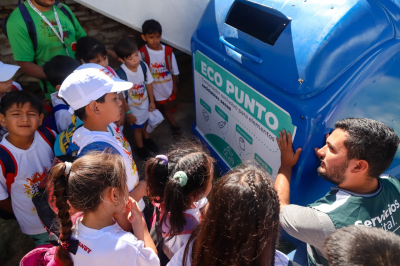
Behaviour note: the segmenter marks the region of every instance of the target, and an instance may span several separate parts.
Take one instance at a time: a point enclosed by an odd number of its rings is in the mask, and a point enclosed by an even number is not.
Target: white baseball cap
[[[4,82],[10,80],[15,74],[20,67],[21,66],[9,65],[11,64],[6,64],[0,61],[0,82]]]
[[[124,91],[133,87],[133,83],[125,81],[115,77],[109,70],[97,64],[90,63],[88,64],[84,64],[79,67],[65,79],[60,88],[58,96],[64,99],[70,106],[73,110],[77,110],[89,104],[89,103],[98,99],[107,93]]]

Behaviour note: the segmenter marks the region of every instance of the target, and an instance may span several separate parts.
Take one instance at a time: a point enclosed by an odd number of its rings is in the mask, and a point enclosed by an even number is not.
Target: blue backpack
[[[52,111],[50,115],[44,120],[43,125],[44,126],[49,128],[53,130],[58,133],[61,133],[59,132],[58,131],[57,126],[55,118],[55,113],[61,110],[67,110],[70,108],[65,104],[60,104],[52,108]]]

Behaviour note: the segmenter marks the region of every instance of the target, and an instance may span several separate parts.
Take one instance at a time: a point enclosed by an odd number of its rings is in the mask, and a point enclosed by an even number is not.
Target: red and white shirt
[[[36,130],[34,139],[29,149],[23,150],[16,147],[7,141],[8,132],[4,137],[0,144],[9,150],[15,159],[17,167],[17,175],[14,182],[11,186],[11,195],[12,207],[22,232],[29,235],[34,235],[47,232],[40,221],[35,207],[31,200],[38,192],[38,185],[52,165],[54,158],[53,150],[43,137]],[[6,184],[6,180],[3,173],[2,167],[0,167],[0,200],[8,199],[9,195]]]
[[[150,62],[150,71],[154,80],[153,83],[153,88],[154,96],[156,101],[162,101],[168,99],[172,93],[173,83],[172,79],[172,75],[178,75],[179,71],[176,60],[175,56],[172,52],[171,61],[171,65],[172,70],[171,72],[167,69],[165,59],[165,47],[166,46],[162,45],[162,50],[156,51],[151,49],[146,45],[147,50],[149,54]]]

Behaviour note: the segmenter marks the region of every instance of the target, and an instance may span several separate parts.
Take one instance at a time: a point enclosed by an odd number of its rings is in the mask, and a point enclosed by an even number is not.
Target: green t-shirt
[[[7,23],[7,31],[15,61],[34,62],[41,66],[47,62],[53,57],[57,55],[67,55],[64,46],[57,36],[53,31],[41,17],[41,16],[34,11],[27,2],[24,3],[32,18],[36,28],[37,40],[37,48],[35,52],[32,41],[28,34],[27,26],[18,8],[12,12]],[[82,37],[87,35],[69,8],[64,5],[64,6],[72,16],[74,23],[56,6],[55,7],[57,13],[63,30],[65,44],[71,57],[74,57],[75,53],[74,49],[76,41]],[[52,24],[54,28],[58,31],[58,28],[53,9],[42,13]],[[54,87],[48,82],[46,82],[48,91],[46,97],[49,99],[50,94],[56,91]]]

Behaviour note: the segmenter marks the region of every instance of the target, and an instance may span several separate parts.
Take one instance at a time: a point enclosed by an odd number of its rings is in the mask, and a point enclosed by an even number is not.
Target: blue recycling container
[[[400,135],[400,40],[400,0],[382,0],[373,1],[359,0],[327,1],[311,0],[210,0],[191,41],[195,95],[196,121],[192,129],[209,147],[225,171],[241,163],[250,161],[262,166],[275,180],[280,164],[280,152],[275,138],[280,130],[285,129],[293,134],[294,148],[304,147],[299,160],[293,171],[291,185],[291,202],[305,205],[325,195],[331,185],[318,176],[316,171],[320,163],[313,147],[322,147],[325,142],[325,134],[332,130],[336,121],[349,117],[364,117],[378,120],[390,126]],[[398,152],[387,173],[400,178],[400,152]]]

